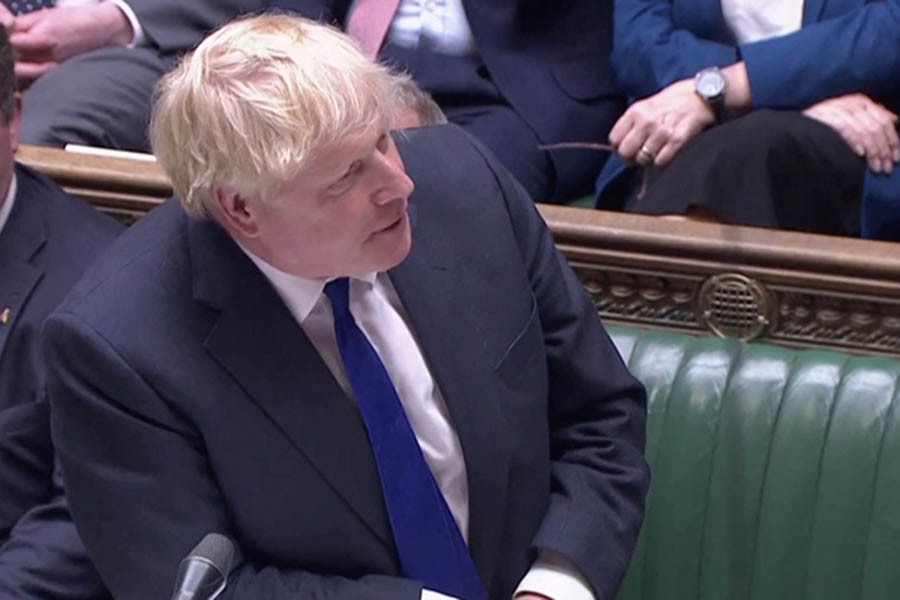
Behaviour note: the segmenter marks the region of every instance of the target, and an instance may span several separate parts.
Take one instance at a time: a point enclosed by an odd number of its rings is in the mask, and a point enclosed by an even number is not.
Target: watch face
[[[696,83],[696,89],[699,94],[706,98],[714,98],[720,96],[724,93],[725,83],[725,79],[719,70],[715,69],[701,71],[697,76]]]

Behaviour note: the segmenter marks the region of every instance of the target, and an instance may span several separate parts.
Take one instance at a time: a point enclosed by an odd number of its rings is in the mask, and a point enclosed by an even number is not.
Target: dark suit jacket
[[[151,0],[128,0],[129,5],[135,13],[148,39],[149,45],[157,49],[161,56],[177,56],[198,44],[209,31],[241,14],[256,12],[266,7],[265,0],[194,0],[187,2],[180,0],[169,1]]]
[[[191,222],[172,201],[132,226],[48,322],[45,331],[54,430],[75,521],[96,564],[117,599],[158,598],[169,592],[180,559],[210,530],[232,535],[242,549],[223,598],[417,599],[421,585],[399,577],[398,564],[370,446],[357,407],[346,396],[265,278],[222,230],[212,222]],[[533,559],[532,546],[553,548],[572,558],[603,598],[611,598],[626,568],[642,517],[648,472],[643,456],[646,395],[618,357],[579,281],[556,252],[548,231],[518,183],[461,130],[451,126],[418,130],[399,146],[417,188],[411,203],[413,250],[389,275],[408,312],[426,360],[443,393],[467,461],[470,496],[470,549],[491,598],[507,599]]]
[[[121,225],[66,195],[58,186],[24,166],[16,166],[18,191],[10,217],[0,236],[0,311],[9,308],[10,321],[0,325],[0,596],[20,598],[86,596],[79,577],[80,567],[72,561],[85,556],[66,514],[64,502],[43,506],[55,493],[52,479],[53,457],[49,426],[49,406],[44,396],[43,367],[38,348],[38,331],[43,320],[61,301],[89,263],[119,233]],[[89,568],[86,577],[97,582]]]
[[[535,132],[543,143],[574,141],[603,142],[624,107],[609,60],[612,43],[612,0],[568,0],[560,4],[543,0],[463,0],[463,4],[480,57],[502,95]],[[555,198],[568,199],[575,195],[588,193],[590,184],[606,158],[606,154],[594,151],[559,150],[550,152],[560,186],[555,191]],[[345,23],[351,0],[279,0],[269,4],[293,9],[310,18]],[[419,65],[408,64],[414,79],[427,80],[427,73],[418,72]],[[460,82],[460,88],[469,89],[465,82]]]
[[[900,0],[808,0],[804,2],[803,27],[793,34],[746,44],[737,44],[724,19],[720,0],[617,0],[615,6],[615,41],[613,64],[626,92],[633,97],[645,97],[678,80],[692,76],[703,67],[729,65],[742,58],[746,64],[752,90],[754,108],[771,108],[783,110],[802,110],[822,100],[855,92],[865,93],[897,113],[900,106]],[[900,169],[895,169],[891,175],[878,175],[867,169],[861,216],[863,236],[900,240]],[[598,179],[598,187],[601,191],[625,170],[625,165],[613,155]]]

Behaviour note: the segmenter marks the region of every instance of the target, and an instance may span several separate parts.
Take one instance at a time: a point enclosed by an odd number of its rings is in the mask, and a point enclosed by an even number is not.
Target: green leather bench
[[[615,326],[608,328],[628,365],[647,387],[649,400],[647,456],[653,470],[648,509],[638,548],[619,596],[620,600],[863,599],[900,599],[900,362],[889,358],[855,357],[838,352],[789,349],[768,345]]]

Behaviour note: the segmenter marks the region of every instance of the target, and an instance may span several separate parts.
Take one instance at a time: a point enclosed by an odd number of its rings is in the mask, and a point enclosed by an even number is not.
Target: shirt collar
[[[2,233],[12,211],[17,189],[17,181],[15,173],[13,173],[7,194],[2,204],[0,204],[0,233]]]
[[[296,276],[285,272],[275,267],[250,251],[241,244],[237,242],[242,251],[247,255],[273,286],[278,294],[298,323],[304,322],[322,295],[325,285],[336,277],[321,279]],[[377,277],[377,271],[349,277],[366,282],[370,285],[374,285]]]

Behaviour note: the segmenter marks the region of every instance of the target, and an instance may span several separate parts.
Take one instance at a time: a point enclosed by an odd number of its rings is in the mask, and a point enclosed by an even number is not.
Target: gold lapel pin
[[[11,310],[10,308],[5,308],[0,314],[0,324],[5,325],[9,323]]]

